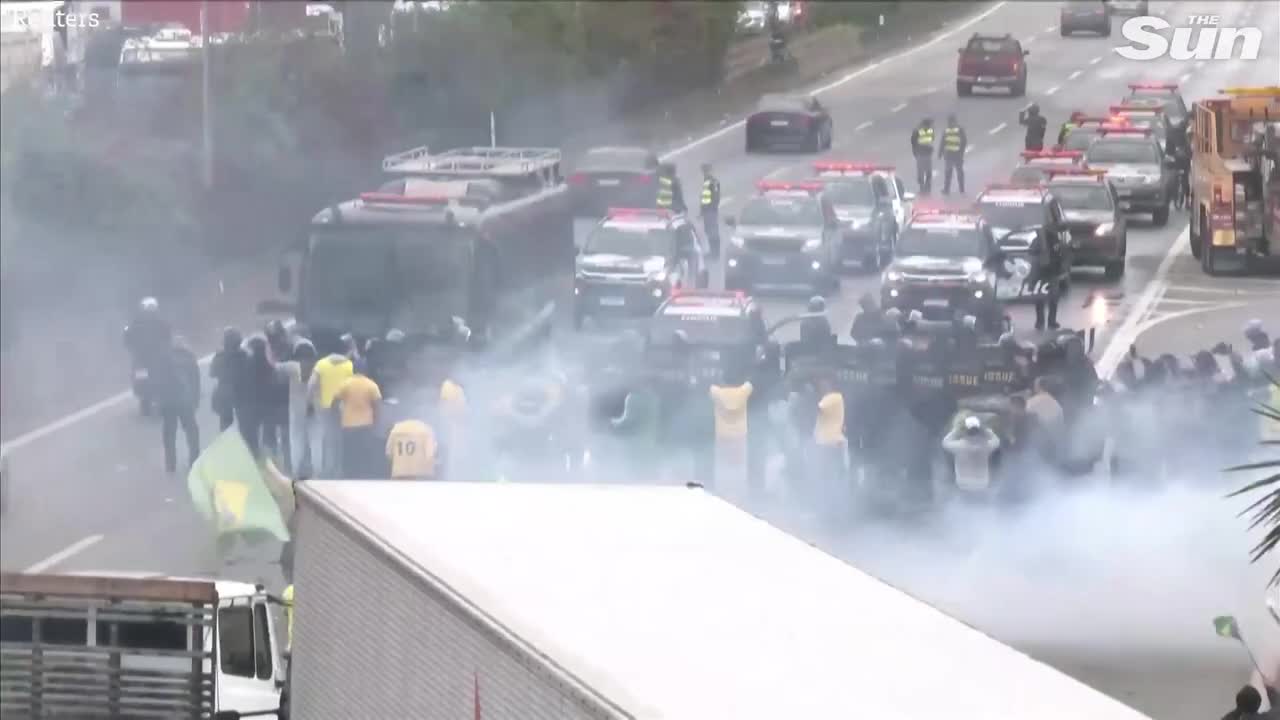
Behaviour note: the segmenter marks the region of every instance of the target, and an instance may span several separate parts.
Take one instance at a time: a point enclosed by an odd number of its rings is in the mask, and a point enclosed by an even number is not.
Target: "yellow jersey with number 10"
[[[405,420],[394,425],[389,434],[386,447],[386,453],[390,463],[392,479],[426,479],[434,476],[437,450],[437,443],[434,431],[430,426],[420,420]]]

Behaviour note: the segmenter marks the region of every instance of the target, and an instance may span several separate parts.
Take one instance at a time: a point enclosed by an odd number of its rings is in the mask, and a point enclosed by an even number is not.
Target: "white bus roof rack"
[[[561,153],[559,149],[546,148],[474,147],[453,149],[433,155],[426,145],[385,157],[383,164],[384,172],[396,174],[418,174],[484,177],[519,177],[538,174],[558,175],[558,169],[561,162]]]

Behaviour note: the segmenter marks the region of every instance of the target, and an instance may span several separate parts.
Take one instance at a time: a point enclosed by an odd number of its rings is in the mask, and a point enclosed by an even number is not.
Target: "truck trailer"
[[[242,714],[257,718],[285,718],[280,697],[286,678],[270,605],[278,602],[260,586],[234,581],[175,578],[149,573],[41,574],[0,572],[0,717],[42,718],[47,717],[129,719],[151,718],[205,720],[237,717]]]
[[[299,483],[290,708],[308,720],[379,718],[518,720],[789,720],[803,718],[857,718],[1015,720],[1138,720],[1145,716],[696,487],[325,480]]]

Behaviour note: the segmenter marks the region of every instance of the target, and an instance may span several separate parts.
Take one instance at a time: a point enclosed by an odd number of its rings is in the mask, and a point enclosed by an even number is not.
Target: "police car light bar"
[[[1113,134],[1150,136],[1152,133],[1152,129],[1148,127],[1140,127],[1128,124],[1109,124],[1103,125],[1100,129],[1100,133],[1104,135]]]
[[[1001,183],[988,185],[982,192],[984,195],[989,192],[994,191],[1002,192],[1007,191],[1014,191],[1018,194],[1026,194],[1029,192],[1033,192],[1038,195],[1042,195],[1047,191],[1043,187],[1037,184],[1028,185],[1024,184]]]
[[[1131,83],[1127,86],[1132,90],[1165,90],[1176,91],[1179,86],[1174,83]]]
[[[814,192],[819,192],[825,189],[824,184],[817,182],[793,182],[762,180],[757,183],[757,189],[761,191],[792,191],[796,190]]]
[[[718,291],[701,289],[689,290],[677,287],[672,289],[669,295],[670,300],[676,304],[685,304],[702,299],[731,299],[738,302],[745,302],[747,298],[746,294],[743,290],[723,291]]]
[[[1160,107],[1126,106],[1124,105],[1114,105],[1109,107],[1109,112],[1115,115],[1135,115],[1150,114],[1154,115],[1163,114],[1164,109]]]
[[[674,216],[671,210],[660,208],[622,208],[610,207],[607,211],[606,217],[610,218],[619,217],[651,217],[665,219],[670,219]]]
[[[896,166],[883,164],[852,162],[822,161],[818,161],[813,164],[814,170],[818,172],[860,172],[893,171]]]
[[[1039,151],[1022,151],[1021,156],[1025,159],[1069,159],[1078,160],[1083,157],[1083,153],[1079,151],[1062,151],[1043,150]]]

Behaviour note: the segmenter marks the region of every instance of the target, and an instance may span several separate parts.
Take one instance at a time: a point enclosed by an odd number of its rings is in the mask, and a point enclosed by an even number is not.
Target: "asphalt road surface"
[[[1233,578],[1246,537],[1216,512],[1200,515],[1218,496],[1194,503],[1185,489],[1130,501],[1144,510],[1132,519],[1115,511],[1118,502],[1105,492],[1085,492],[1079,497],[1049,498],[1015,518],[977,516],[936,520],[937,527],[876,526],[871,532],[827,538],[835,551],[1161,719],[1178,720],[1220,715],[1245,672],[1232,648],[1202,641],[1217,604],[1200,602],[1192,622],[1161,625],[1159,609],[1192,596],[1204,600],[1204,589]],[[1059,37],[1057,23],[1059,3],[1009,3],[930,42],[826,83],[819,89],[835,120],[834,149],[821,155],[744,155],[741,126],[728,126],[671,151],[692,200],[700,163],[713,162],[723,185],[724,214],[734,214],[759,178],[804,179],[817,157],[896,163],[910,190],[913,176],[907,133],[925,115],[943,123],[948,112],[957,112],[969,135],[968,182],[970,195],[987,183],[1005,180],[1023,144],[1016,113],[1030,101],[1039,102],[1053,132],[1071,110],[1101,111],[1125,94],[1128,81],[1178,81],[1189,101],[1230,85],[1280,85],[1280,2],[1214,2],[1224,26],[1264,28],[1263,57],[1254,62],[1127,61],[1111,52],[1121,38]],[[157,425],[139,418],[129,401],[98,405],[4,444],[13,474],[9,508],[0,529],[0,568],[19,570],[146,570],[188,575],[217,575],[279,583],[272,547],[247,551],[243,562],[218,568],[203,524],[189,507],[184,477],[163,474]],[[1185,218],[1176,215],[1165,229],[1131,224],[1127,273],[1115,287],[1094,281],[1118,299],[1101,342],[1113,336],[1125,347],[1154,315],[1176,306],[1184,284],[1199,284],[1194,266],[1179,256]],[[954,87],[956,50],[973,31],[1013,33],[1030,48],[1028,97],[982,96],[957,99]],[[851,322],[859,295],[879,289],[877,276],[846,276],[839,296],[828,300],[833,324],[842,332]],[[1192,545],[1198,529],[1208,537],[1239,538],[1230,551],[1174,563],[1155,538]],[[1210,311],[1153,327],[1142,340],[1153,345],[1166,331],[1181,340],[1218,315]],[[1093,283],[1082,277],[1062,307],[1062,324],[1081,328],[1089,321],[1080,304]],[[1203,4],[1154,2],[1151,11],[1174,20],[1207,10]],[[768,298],[765,313],[774,319],[800,309],[804,299]],[[1209,284],[1255,290],[1275,281],[1223,279]],[[1219,335],[1238,338],[1243,319],[1225,315]],[[1015,325],[1029,328],[1029,308],[1014,310]],[[215,425],[206,411],[200,419],[207,434]],[[1009,549],[1017,558],[1008,561],[990,548]],[[1170,533],[1143,535],[1149,524]],[[1053,564],[1065,558],[1074,574]],[[1265,306],[1251,306],[1247,313],[1265,314]],[[1107,614],[1114,603],[1128,612]]]

